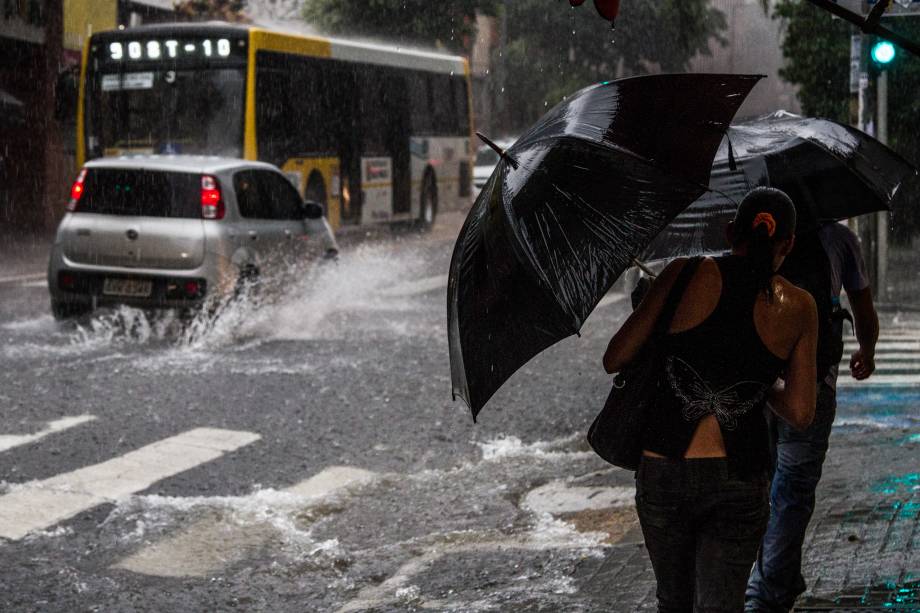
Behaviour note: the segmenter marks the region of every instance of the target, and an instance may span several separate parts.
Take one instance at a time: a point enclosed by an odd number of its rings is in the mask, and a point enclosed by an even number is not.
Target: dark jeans
[[[767,476],[742,477],[729,459],[663,459],[643,457],[637,475],[636,505],[647,549],[657,580],[658,611],[663,612],[738,612],[744,609],[745,588],[768,519]]]
[[[746,611],[786,612],[791,609],[797,597],[806,590],[806,585],[801,573],[802,547],[807,527],[815,507],[815,490],[822,473],[822,467],[836,410],[836,395],[834,389],[822,383],[819,387],[814,421],[804,432],[797,431],[780,419],[773,417],[773,428],[776,444],[775,470],[771,488],[771,515],[758,558],[748,584]]]

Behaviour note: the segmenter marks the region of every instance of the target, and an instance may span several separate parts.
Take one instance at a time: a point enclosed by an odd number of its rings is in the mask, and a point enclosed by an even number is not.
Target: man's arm
[[[860,348],[852,354],[850,361],[851,375],[858,380],[862,380],[871,376],[875,369],[874,357],[879,331],[879,320],[873,303],[871,289],[867,287],[857,291],[847,291],[847,295],[853,316],[857,341]]]

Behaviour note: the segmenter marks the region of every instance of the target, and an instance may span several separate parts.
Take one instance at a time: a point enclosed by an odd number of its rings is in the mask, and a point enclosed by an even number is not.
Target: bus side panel
[[[288,159],[280,168],[296,188],[303,198],[315,201],[322,205],[326,213],[327,220],[335,231],[341,226],[340,175],[340,163],[338,157],[323,157],[297,157]]]
[[[442,211],[466,208],[471,204],[472,188],[472,148],[470,139],[471,125],[468,79],[467,75],[450,75],[439,73],[416,73],[410,87],[413,135],[410,146],[412,157],[412,178],[411,217],[418,218],[421,208],[421,194],[426,171],[434,172],[437,189],[438,209]]]
[[[425,174],[429,170],[433,172],[437,190],[438,211],[457,210],[470,206],[471,187],[461,189],[462,181],[469,183],[470,172],[462,170],[464,165],[469,168],[470,161],[467,152],[470,145],[469,137],[449,136],[412,137],[410,148],[412,152],[412,179],[411,218],[415,219],[419,218],[421,207],[421,196]]]

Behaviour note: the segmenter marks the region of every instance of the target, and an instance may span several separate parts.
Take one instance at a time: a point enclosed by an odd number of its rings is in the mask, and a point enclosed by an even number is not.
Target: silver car
[[[50,258],[48,280],[53,315],[59,319],[84,315],[100,305],[125,304],[141,307],[168,308],[199,307],[211,298],[226,296],[248,281],[314,254],[335,255],[338,246],[318,204],[302,201],[296,189],[278,169],[266,163],[214,157],[170,156],[130,156],[92,160],[82,168],[72,188],[68,211],[59,225]]]

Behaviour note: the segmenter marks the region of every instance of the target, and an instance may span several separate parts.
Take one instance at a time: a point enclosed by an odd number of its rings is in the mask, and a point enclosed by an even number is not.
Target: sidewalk
[[[920,611],[920,454],[920,429],[863,432],[835,430],[818,495],[817,509],[806,537],[804,572],[809,589],[800,600],[795,611]],[[591,610],[655,610],[654,580],[639,534],[635,529],[610,549],[605,560],[586,559],[576,573],[582,603]]]

